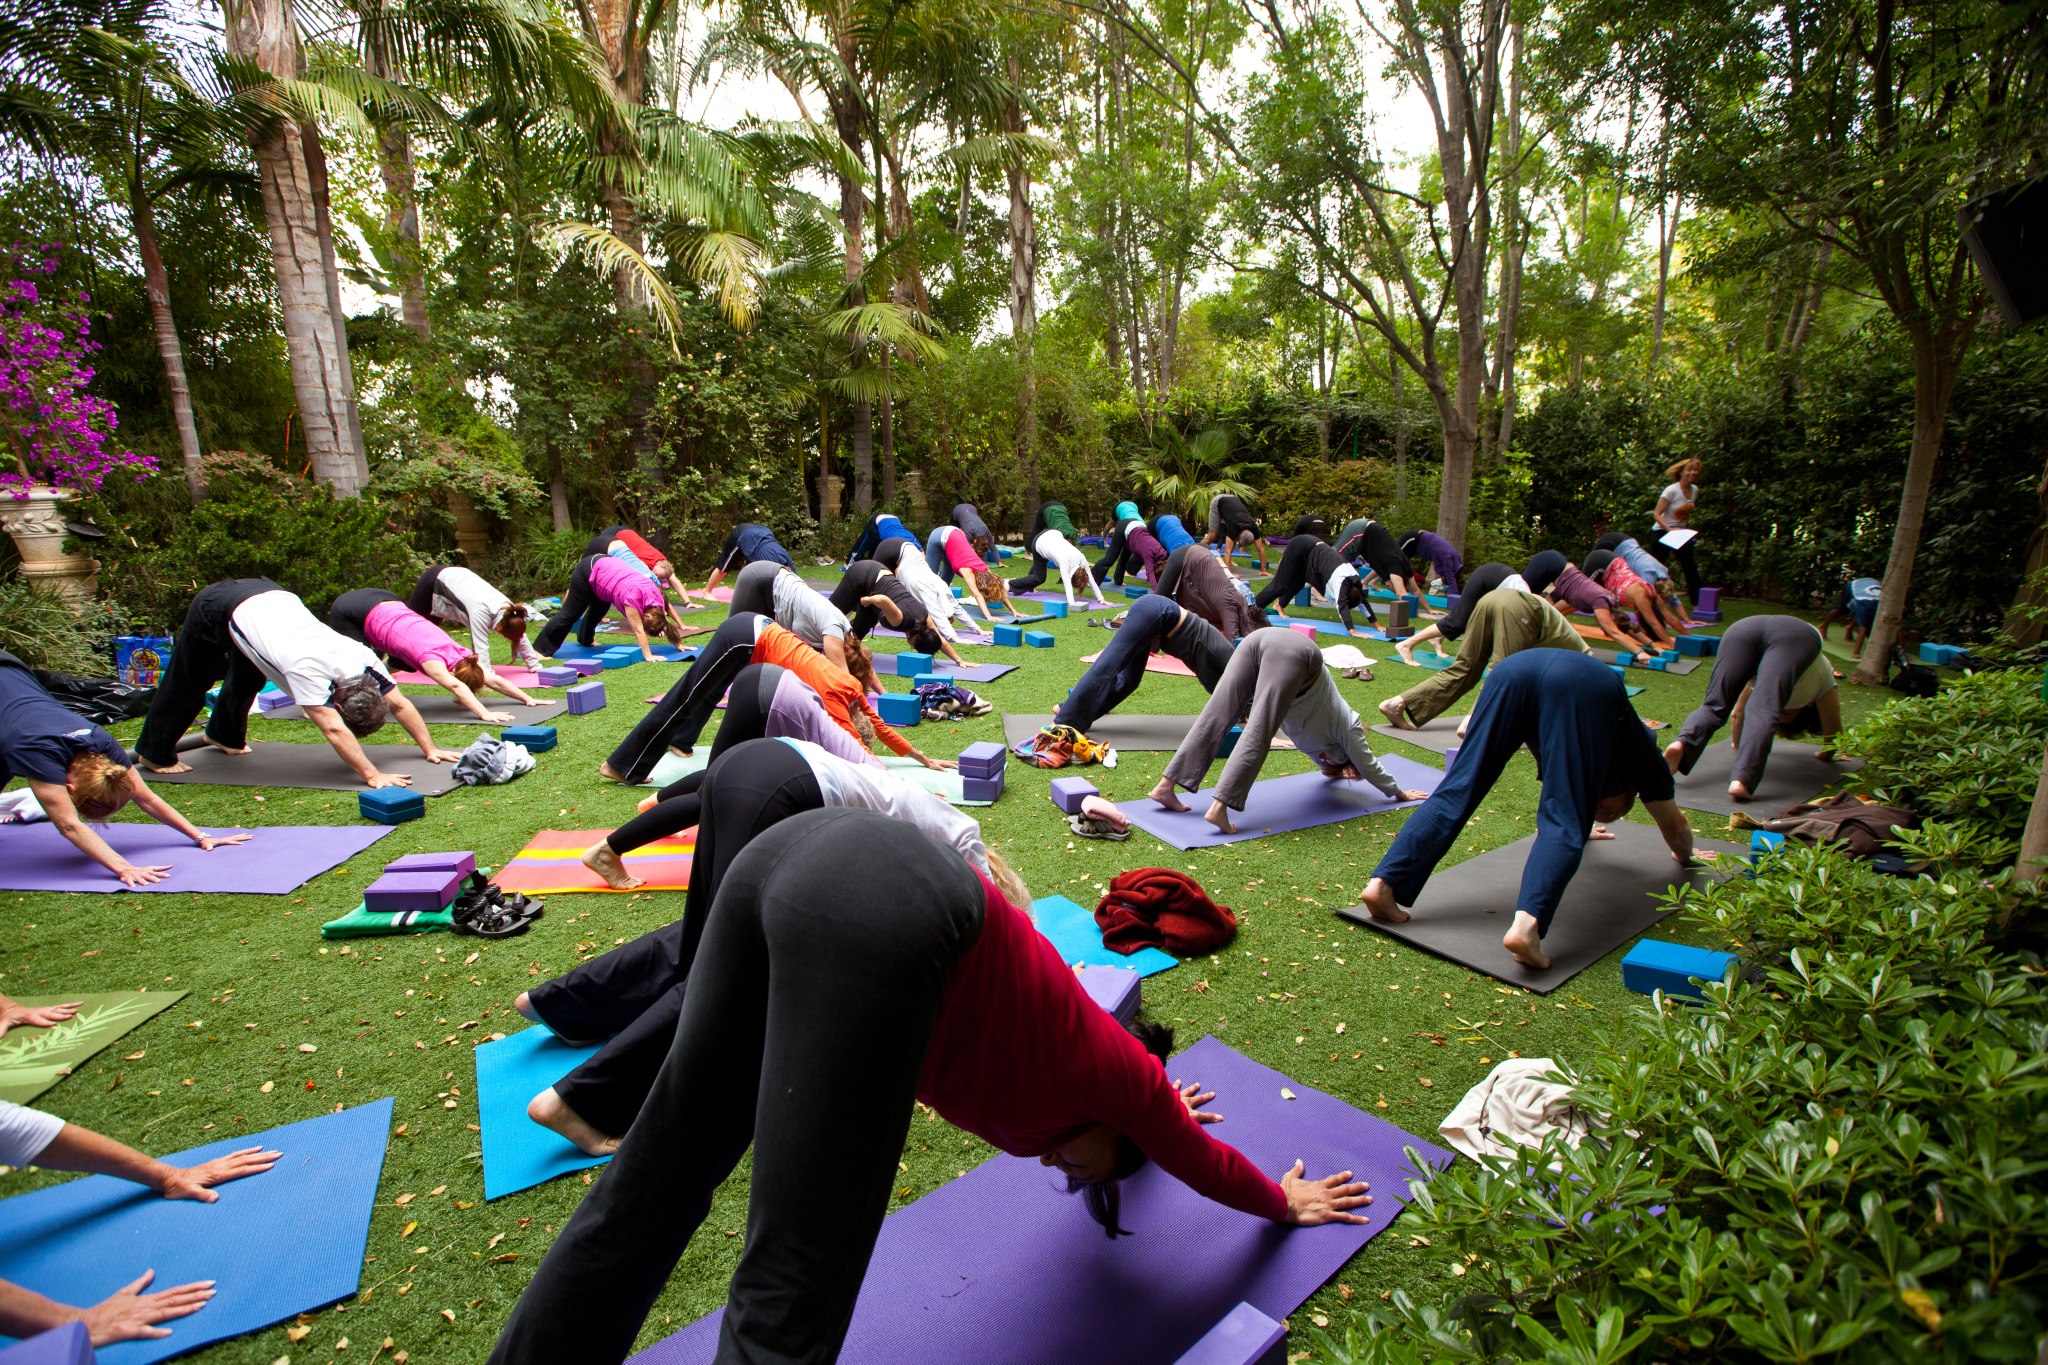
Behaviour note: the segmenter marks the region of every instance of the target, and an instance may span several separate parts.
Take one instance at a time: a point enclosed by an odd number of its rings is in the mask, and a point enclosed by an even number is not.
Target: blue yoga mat
[[[477,1091],[482,1139],[485,1196],[488,1201],[529,1188],[560,1175],[598,1165],[610,1159],[589,1156],[554,1132],[533,1122],[525,1113],[528,1102],[598,1050],[596,1046],[570,1046],[544,1027],[538,1025],[476,1048]]]
[[[610,649],[619,648],[618,644],[585,646],[571,640],[562,642],[551,657],[562,660],[597,657]],[[659,662],[683,662],[696,658],[700,651],[697,647],[684,648],[666,644],[653,645],[653,652]]]
[[[1287,628],[1297,625],[1307,625],[1313,627],[1317,634],[1333,635],[1348,639],[1368,638],[1387,642],[1390,638],[1376,627],[1368,626],[1363,628],[1366,633],[1362,636],[1354,635],[1339,622],[1317,618],[1298,617],[1282,618],[1269,613],[1266,619],[1273,626]]]
[[[0,1202],[0,1277],[72,1304],[96,1304],[153,1267],[156,1290],[212,1278],[217,1296],[196,1314],[168,1324],[170,1337],[101,1347],[97,1358],[106,1365],[144,1365],[259,1329],[351,1296],[359,1285],[372,1212],[392,1121],[394,1099],[387,1098],[333,1114],[209,1144],[164,1158],[185,1167],[256,1144],[283,1154],[269,1172],[220,1186],[216,1204],[166,1200],[130,1182],[99,1174]]]
[[[1063,896],[1054,895],[1037,899],[1032,903],[1031,914],[1036,926],[1054,945],[1068,965],[1115,966],[1136,970],[1142,976],[1149,977],[1179,965],[1175,957],[1157,948],[1144,948],[1129,956],[1105,948],[1092,912]]]

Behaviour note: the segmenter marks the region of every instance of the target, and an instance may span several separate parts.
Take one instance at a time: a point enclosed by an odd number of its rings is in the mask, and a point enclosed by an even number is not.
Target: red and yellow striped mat
[[[496,873],[493,882],[508,891],[538,894],[615,891],[579,860],[583,850],[605,838],[609,830],[564,831],[543,829]],[[688,888],[695,849],[696,830],[691,828],[623,855],[626,870],[647,884],[638,890],[683,890]]]

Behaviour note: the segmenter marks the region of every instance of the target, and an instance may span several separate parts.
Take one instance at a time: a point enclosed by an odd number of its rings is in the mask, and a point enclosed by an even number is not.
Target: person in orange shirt
[[[673,748],[686,756],[693,749],[717,705],[742,670],[752,663],[772,663],[790,671],[817,692],[825,705],[849,732],[857,734],[855,715],[864,718],[876,737],[896,754],[916,759],[930,768],[953,767],[954,763],[930,759],[885,723],[875,711],[862,684],[828,662],[799,637],[761,614],[744,612],[727,617],[693,663],[599,768],[602,776],[621,783],[637,784],[645,780],[665,749]]]

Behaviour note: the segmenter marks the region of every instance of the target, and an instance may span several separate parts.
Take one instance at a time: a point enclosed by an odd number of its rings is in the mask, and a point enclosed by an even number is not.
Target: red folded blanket
[[[1114,879],[1094,913],[1106,947],[1126,955],[1147,947],[1157,947],[1182,957],[1215,952],[1230,942],[1237,928],[1233,911],[1212,901],[1191,877],[1169,868],[1142,868],[1123,873]]]

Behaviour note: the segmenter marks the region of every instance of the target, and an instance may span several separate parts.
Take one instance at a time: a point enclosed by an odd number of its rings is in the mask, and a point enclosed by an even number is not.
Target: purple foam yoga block
[[[1718,609],[1696,608],[1692,613],[1692,618],[1696,621],[1711,624],[1715,624],[1721,622],[1722,614]]]
[[[385,873],[451,872],[465,878],[476,869],[475,853],[471,851],[416,853],[405,855],[385,865]]]
[[[368,887],[364,894],[364,906],[368,911],[390,913],[409,911],[439,911],[453,902],[464,878],[464,874],[451,870],[386,872]]]
[[[96,1358],[91,1342],[89,1330],[83,1322],[71,1322],[19,1342],[0,1351],[0,1365],[94,1365]]]
[[[551,687],[572,685],[583,675],[573,667],[565,664],[544,667],[537,671],[537,685]]]
[[[1719,604],[1720,589],[1716,587],[1703,587],[1698,591],[1696,606],[1711,610],[1718,610]]]
[[[566,666],[579,676],[588,676],[604,672],[604,664],[598,658],[579,658],[566,661]]]
[[[1080,813],[1083,801],[1089,796],[1099,794],[1099,789],[1085,779],[1076,777],[1052,779],[1050,797],[1054,804],[1065,813],[1071,815]]]
[[[1003,745],[990,741],[980,741],[965,747],[958,756],[961,771],[966,772],[973,768],[979,770],[991,768],[1000,769],[1005,765],[1008,751]],[[977,775],[987,775],[982,772]]]
[[[1460,746],[1453,745],[1446,748],[1445,753],[1445,768],[1447,772],[1454,764],[1460,751]]]
[[[1000,797],[1004,789],[1005,781],[1001,775],[991,778],[980,778],[962,775],[963,798],[970,801],[995,801]]]
[[[1175,1365],[1280,1365],[1285,1359],[1286,1327],[1249,1303],[1240,1303],[1179,1358]]]
[[[267,712],[289,708],[295,704],[293,698],[287,693],[280,691],[266,691],[258,695],[257,706],[260,712]]]
[[[565,693],[571,714],[589,714],[606,706],[605,686],[600,682],[588,681],[571,688]]]
[[[1104,965],[1083,965],[1076,970],[1083,988],[1094,1001],[1121,1022],[1128,1022],[1136,1013],[1141,1004],[1140,973],[1130,968]]]

